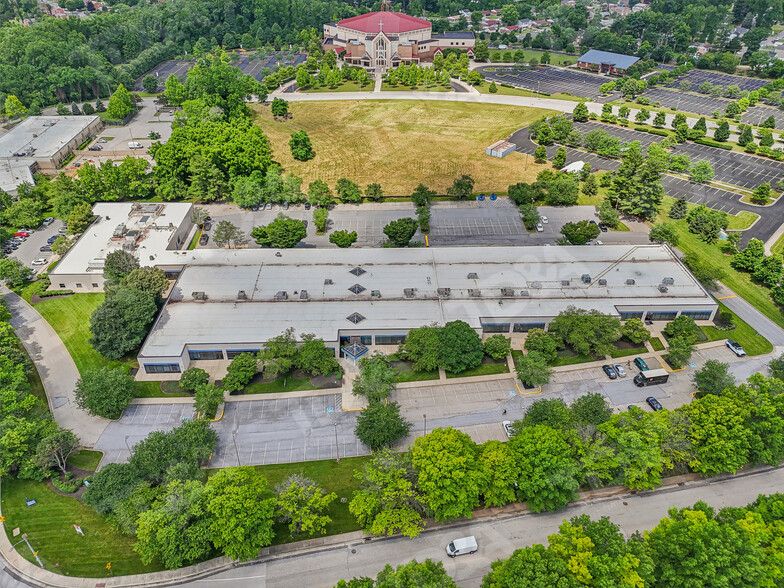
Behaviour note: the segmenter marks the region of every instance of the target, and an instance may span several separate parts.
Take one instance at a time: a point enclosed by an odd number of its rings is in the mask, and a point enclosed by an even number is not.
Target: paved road
[[[2,292],[7,306],[12,315],[11,323],[36,366],[44,386],[54,418],[59,425],[74,432],[86,448],[93,446],[110,421],[89,415],[76,406],[73,393],[79,373],[68,351],[54,330],[34,308],[14,293],[3,289]]]
[[[702,499],[713,507],[742,506],[751,502],[761,493],[779,492],[784,482],[784,468],[753,475],[722,481],[701,481],[694,484],[659,492],[647,492],[578,504],[556,513],[521,515],[505,519],[470,522],[461,527],[427,532],[415,539],[397,538],[359,542],[317,553],[304,554],[259,563],[229,571],[187,585],[200,587],[217,586],[224,588],[282,588],[305,587],[312,588],[333,586],[338,580],[361,576],[375,576],[387,563],[398,565],[414,559],[421,561],[427,558],[443,562],[447,571],[462,588],[478,587],[493,561],[509,556],[516,549],[536,543],[546,543],[548,535],[556,533],[562,519],[587,514],[594,518],[609,516],[627,535],[654,527],[672,506],[687,507]],[[451,559],[446,556],[444,547],[453,538],[474,534],[480,547],[476,554]]]

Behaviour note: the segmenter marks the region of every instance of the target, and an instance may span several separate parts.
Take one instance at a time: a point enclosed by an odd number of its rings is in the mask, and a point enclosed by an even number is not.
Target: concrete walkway
[[[90,415],[76,406],[74,395],[74,389],[79,376],[77,368],[67,349],[55,331],[49,324],[31,305],[14,293],[3,289],[2,293],[6,304],[12,315],[11,323],[34,363],[43,383],[51,411],[55,420],[61,427],[72,430],[79,438],[84,447],[93,447],[110,421]]]

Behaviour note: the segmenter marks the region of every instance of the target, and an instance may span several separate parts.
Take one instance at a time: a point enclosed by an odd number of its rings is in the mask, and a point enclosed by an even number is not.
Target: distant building
[[[0,159],[0,190],[12,196],[16,196],[19,188],[25,184],[34,185],[33,172],[35,167],[32,168],[28,163],[16,161],[12,159]]]
[[[55,171],[66,158],[90,137],[95,136],[102,127],[102,122],[98,116],[31,116],[26,118],[10,131],[0,137],[0,161],[7,160],[32,166],[47,171]]]
[[[400,65],[432,61],[434,56],[448,48],[464,49],[472,56],[476,38],[472,32],[448,32],[433,35],[431,22],[408,15],[384,10],[341,20],[337,23],[328,23],[323,26],[324,39],[323,44],[324,50],[332,50],[341,55],[345,63],[362,67],[380,74]]]
[[[577,64],[578,68],[584,69],[600,73],[623,76],[630,67],[640,60],[638,57],[597,50],[592,49],[578,58]]]

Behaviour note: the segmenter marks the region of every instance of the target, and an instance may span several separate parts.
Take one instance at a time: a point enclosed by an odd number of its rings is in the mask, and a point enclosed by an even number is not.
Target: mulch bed
[[[46,482],[49,487],[57,494],[81,500],[84,493],[87,489],[87,487],[83,485],[78,488],[74,493],[68,493],[62,492],[53,485],[51,479],[47,479]],[[86,470],[80,468],[76,468],[69,465],[67,468],[74,478],[83,478],[91,476],[95,473],[94,471]]]
[[[53,300],[57,299],[70,297],[74,295],[73,293],[69,294],[66,294],[54,296],[42,297],[38,296],[38,294],[33,294],[31,297],[31,304],[35,305],[36,304],[48,300]]]

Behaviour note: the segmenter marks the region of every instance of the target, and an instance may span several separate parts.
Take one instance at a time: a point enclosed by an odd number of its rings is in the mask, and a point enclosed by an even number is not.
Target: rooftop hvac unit
[[[239,290],[237,296],[237,300],[247,300],[247,296],[245,291],[243,290]]]
[[[195,300],[200,301],[204,301],[208,298],[207,297],[206,293],[202,291],[198,291],[196,292],[192,292],[192,296]]]
[[[381,294],[380,290],[372,290],[371,293],[371,297],[376,298],[381,298]]]
[[[501,291],[502,296],[509,297],[514,297],[515,293],[514,289],[510,288],[502,288]]]
[[[668,292],[668,287],[664,284],[660,284],[658,287],[658,289],[660,293],[664,293]]]
[[[467,276],[467,279],[471,279],[476,280],[478,279],[478,274],[474,272],[469,272]]]
[[[601,286],[606,286],[607,284],[607,280],[605,279],[599,279],[598,284]]]
[[[625,282],[626,285],[635,285],[635,279],[627,279]]]
[[[47,127],[51,127],[55,125],[56,123],[56,121],[51,120],[47,120],[42,123],[42,126]]]
[[[536,289],[541,289],[542,287],[542,285],[540,281],[534,281],[530,283],[530,287]]]
[[[449,297],[451,294],[451,288],[438,288],[437,291],[438,296],[443,297]]]
[[[590,284],[592,280],[590,274],[583,274],[581,277],[583,283],[588,284]]]
[[[666,277],[662,279],[662,284],[670,285],[674,285],[674,278],[670,277]]]
[[[279,291],[274,295],[275,300],[287,300],[288,296],[286,291]]]
[[[468,292],[469,296],[472,297],[481,297],[481,291],[478,289],[469,289]]]
[[[103,259],[94,259],[88,262],[88,269],[103,269],[105,265],[105,260]]]
[[[127,230],[125,225],[124,224],[120,224],[115,227],[113,234],[113,238],[123,237]]]
[[[414,298],[415,294],[415,289],[413,288],[406,288],[403,290],[405,298],[409,299]]]
[[[333,285],[333,280],[331,279],[325,279],[324,281],[324,285]]]
[[[527,290],[522,290],[520,293],[521,297],[528,297],[530,296],[530,292]]]
[[[569,286],[570,284],[570,280],[562,280],[561,282],[561,286]]]
[[[301,290],[299,297],[300,297],[300,300],[308,300],[308,294],[307,290]]]

